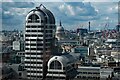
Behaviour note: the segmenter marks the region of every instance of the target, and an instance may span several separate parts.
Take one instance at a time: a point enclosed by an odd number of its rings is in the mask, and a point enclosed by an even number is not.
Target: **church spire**
[[[60,21],[60,26],[62,26],[61,19]]]

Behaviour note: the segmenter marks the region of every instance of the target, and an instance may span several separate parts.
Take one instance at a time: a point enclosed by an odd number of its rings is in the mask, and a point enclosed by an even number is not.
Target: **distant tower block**
[[[90,24],[90,20],[89,23],[89,33],[90,31],[90,26],[91,28]]]
[[[116,29],[119,33],[120,31],[120,23],[116,26]]]

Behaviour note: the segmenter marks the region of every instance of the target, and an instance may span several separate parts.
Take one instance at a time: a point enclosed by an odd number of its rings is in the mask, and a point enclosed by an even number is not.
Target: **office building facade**
[[[47,61],[49,60],[50,56],[52,53],[52,48],[54,45],[54,39],[55,23],[55,19],[52,13],[42,5],[38,6],[40,7],[37,7],[29,12],[26,18],[25,29],[25,67],[27,70],[27,75],[28,79],[34,80],[38,80],[45,79],[47,72]]]

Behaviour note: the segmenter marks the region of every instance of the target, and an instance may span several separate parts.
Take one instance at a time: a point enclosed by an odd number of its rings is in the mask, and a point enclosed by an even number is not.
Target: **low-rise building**
[[[13,69],[19,76],[22,80],[22,78],[27,78],[27,72],[24,66],[24,64],[12,64],[8,66]]]
[[[48,67],[47,80],[64,80],[75,79],[73,78],[77,75],[77,71],[74,66],[75,63],[78,59],[79,58],[70,54],[63,54],[65,55],[57,56],[53,56],[48,62]]]
[[[76,77],[77,79],[84,80],[99,80],[100,78],[100,67],[88,67],[82,66],[78,66],[77,72],[78,70],[78,75]]]

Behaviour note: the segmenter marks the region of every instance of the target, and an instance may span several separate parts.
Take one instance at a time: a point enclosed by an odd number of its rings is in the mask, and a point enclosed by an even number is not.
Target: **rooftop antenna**
[[[46,8],[43,4],[40,4],[37,8],[36,6],[37,9],[43,8],[47,9]]]

